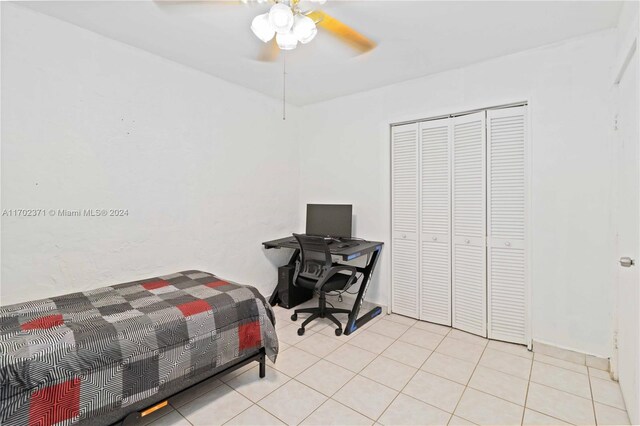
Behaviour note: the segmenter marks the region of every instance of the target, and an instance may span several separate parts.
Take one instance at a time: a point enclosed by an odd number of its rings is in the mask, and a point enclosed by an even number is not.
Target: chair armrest
[[[327,270],[327,272],[317,283],[315,287],[315,291],[320,291],[326,282],[333,276],[337,273],[341,271],[351,271],[350,277],[348,283],[352,281],[356,274],[357,268],[353,266],[345,265],[338,265],[334,266]]]

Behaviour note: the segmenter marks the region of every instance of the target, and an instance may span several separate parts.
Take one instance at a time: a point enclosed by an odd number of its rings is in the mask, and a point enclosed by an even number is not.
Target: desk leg
[[[363,325],[375,317],[382,313],[382,309],[378,306],[365,314],[361,318],[357,318],[366,293],[367,288],[370,283],[371,276],[376,266],[381,249],[381,246],[373,252],[371,259],[366,267],[362,268],[358,268],[358,271],[363,273],[363,279],[353,307],[346,324],[344,334],[349,335]]]
[[[280,302],[279,293],[279,283],[276,283],[276,286],[269,299],[269,305],[274,306]],[[296,262],[299,256],[300,251],[299,249],[295,249],[288,263],[288,265],[295,265]]]

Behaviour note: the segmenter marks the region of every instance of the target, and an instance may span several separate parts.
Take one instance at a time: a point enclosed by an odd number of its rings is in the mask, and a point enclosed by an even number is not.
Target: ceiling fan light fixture
[[[287,33],[291,30],[294,20],[293,12],[290,7],[281,3],[277,3],[272,6],[269,12],[269,20],[274,30],[278,33]]]
[[[286,33],[280,33],[280,32],[276,34],[276,40],[278,47],[282,50],[292,50],[296,48],[298,40],[294,33],[290,31]]]
[[[303,15],[299,14],[295,16],[292,31],[295,36],[301,43],[305,44],[311,41],[317,35],[317,30],[315,22],[310,18]]]
[[[270,22],[269,13],[265,13],[257,16],[252,20],[251,29],[258,38],[265,43],[274,38],[275,32]]]

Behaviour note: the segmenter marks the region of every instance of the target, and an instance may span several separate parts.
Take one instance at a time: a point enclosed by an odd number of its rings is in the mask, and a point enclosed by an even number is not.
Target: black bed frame
[[[198,385],[214,380],[222,375],[227,374],[248,364],[255,361],[259,362],[259,377],[264,378],[266,374],[266,354],[264,346],[256,353],[242,359],[236,363],[226,368],[211,376],[193,384],[186,388],[174,394],[156,401],[143,410],[131,412],[121,421],[116,423],[116,425],[125,426],[135,425],[143,418],[157,411],[162,410],[170,406],[170,399],[183,392],[185,392]]]

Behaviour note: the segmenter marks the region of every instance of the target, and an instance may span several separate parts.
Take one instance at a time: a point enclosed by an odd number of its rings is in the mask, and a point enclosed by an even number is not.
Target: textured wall
[[[0,303],[7,304],[193,268],[205,269],[236,281],[254,284],[268,294],[277,278],[274,266],[286,253],[264,253],[259,242],[291,232],[297,224],[298,149],[294,131],[296,108],[289,107],[289,121],[281,120],[280,102],[71,25],[6,2],[2,4],[2,209],[129,209],[127,217],[2,217],[2,279]]]
[[[532,143],[531,212],[533,336],[536,340],[608,357],[611,353],[613,290],[615,256],[610,204],[613,174],[612,139],[613,108],[611,70],[616,31],[610,30],[442,73],[302,108],[304,115],[316,131],[303,140],[301,148],[301,210],[306,202],[348,202],[354,204],[357,236],[390,242],[390,123],[434,116],[523,100],[530,101]],[[367,295],[385,305],[390,295],[390,243],[383,252],[376,282]],[[336,161],[344,166],[327,171],[326,164]]]

